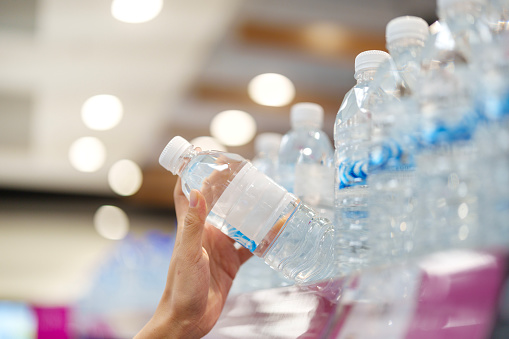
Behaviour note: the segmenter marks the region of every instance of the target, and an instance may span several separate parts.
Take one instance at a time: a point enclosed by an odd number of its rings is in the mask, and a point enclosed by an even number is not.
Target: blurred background
[[[159,152],[173,136],[180,135],[204,147],[223,148],[251,159],[254,155],[253,139],[262,132],[286,133],[290,128],[289,113],[292,104],[308,100],[322,105],[325,111],[324,131],[332,138],[334,119],[345,92],[354,85],[354,57],[367,49],[385,49],[385,26],[390,19],[403,15],[418,15],[431,24],[436,20],[435,2],[427,0],[280,0],[276,1],[262,0],[158,0],[130,1],[0,0],[0,299],[53,307],[76,303],[89,293],[112,258],[129,266],[141,266],[143,241],[163,250],[163,259],[171,250],[171,236],[175,227],[172,197],[175,178],[158,165]],[[168,262],[162,260],[158,287],[163,286]],[[125,254],[120,248],[126,244],[131,246]]]

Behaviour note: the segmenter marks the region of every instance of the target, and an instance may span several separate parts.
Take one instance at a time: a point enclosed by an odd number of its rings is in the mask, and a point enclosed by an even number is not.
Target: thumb
[[[185,247],[189,254],[194,253],[201,253],[202,249],[202,235],[207,214],[206,207],[206,202],[204,197],[198,190],[194,189],[190,192],[189,201],[189,208],[184,221],[184,226],[182,232],[182,245]]]

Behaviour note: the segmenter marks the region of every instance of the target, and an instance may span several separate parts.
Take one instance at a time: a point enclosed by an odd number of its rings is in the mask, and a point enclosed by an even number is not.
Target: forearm
[[[190,319],[180,319],[176,316],[171,316],[167,311],[168,308],[159,306],[154,315],[150,320],[134,338],[135,339],[165,339],[169,338],[174,339],[187,338],[185,339],[201,338],[202,336],[199,327]]]
[[[192,336],[192,334],[186,327],[186,326],[175,320],[171,319],[163,319],[156,314],[142,329],[133,339],[166,339],[173,338],[171,339],[186,338],[193,338],[197,336]]]

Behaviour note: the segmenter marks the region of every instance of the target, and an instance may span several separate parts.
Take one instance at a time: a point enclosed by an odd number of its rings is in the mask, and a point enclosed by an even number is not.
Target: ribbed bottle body
[[[333,264],[333,229],[329,221],[320,217],[310,208],[301,203],[299,199],[259,171],[249,162],[235,154],[215,152],[202,152],[190,158],[181,172],[183,192],[188,196],[192,189],[199,189],[204,196],[210,209],[207,221],[258,256],[263,258],[271,267],[281,272],[288,278],[300,283],[324,279],[331,276]]]

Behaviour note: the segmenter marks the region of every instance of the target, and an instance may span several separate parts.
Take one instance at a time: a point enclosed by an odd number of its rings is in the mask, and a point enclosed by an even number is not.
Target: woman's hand
[[[174,192],[174,196],[178,227],[175,244],[170,264],[165,290],[154,315],[144,328],[139,332],[136,338],[200,338],[210,331],[219,318],[234,278],[240,267],[252,254],[245,248],[235,248],[233,240],[205,221],[209,211],[204,197],[198,190],[191,191],[189,202],[182,191],[179,177]]]

